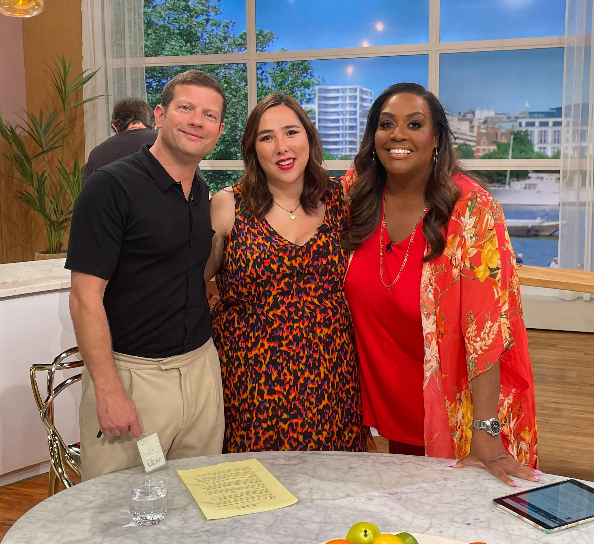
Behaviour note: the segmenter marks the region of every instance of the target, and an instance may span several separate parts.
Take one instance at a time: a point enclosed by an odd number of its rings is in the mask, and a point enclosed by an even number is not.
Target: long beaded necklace
[[[382,217],[380,233],[379,252],[379,264],[380,280],[383,286],[387,289],[391,289],[399,279],[403,271],[408,259],[410,250],[414,239],[417,228],[428,209],[427,204],[423,210],[414,226],[402,264],[396,278],[388,285],[385,283],[383,275],[383,256],[384,252],[383,247],[383,231],[387,230],[385,220],[385,189],[384,191],[382,205]],[[391,253],[392,242],[390,240],[386,247],[386,253]]]

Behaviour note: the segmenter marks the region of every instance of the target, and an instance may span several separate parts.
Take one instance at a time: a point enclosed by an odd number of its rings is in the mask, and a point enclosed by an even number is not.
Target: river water
[[[548,267],[554,257],[558,257],[558,232],[555,236],[537,237],[511,237],[512,245],[517,256],[520,252],[523,256],[523,263],[527,265]],[[535,219],[539,218],[551,221],[559,221],[559,207],[528,206],[508,205],[502,205],[506,219]]]

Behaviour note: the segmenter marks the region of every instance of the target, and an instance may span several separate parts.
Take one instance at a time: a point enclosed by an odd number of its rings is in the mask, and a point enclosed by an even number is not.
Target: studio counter
[[[29,376],[29,367],[35,363],[49,363],[62,351],[76,345],[68,304],[70,281],[70,272],[64,269],[64,259],[0,264],[0,486],[48,470],[48,456],[47,435],[41,421],[33,398]],[[79,388],[73,387],[62,393],[56,405],[55,419],[62,434],[68,443],[78,441],[78,420]],[[41,390],[45,392],[45,383],[39,383]]]

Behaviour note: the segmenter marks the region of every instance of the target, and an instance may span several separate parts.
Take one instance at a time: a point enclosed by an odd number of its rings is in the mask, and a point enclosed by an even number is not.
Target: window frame
[[[223,64],[242,63],[247,65],[248,107],[249,112],[255,107],[257,100],[257,63],[300,60],[323,60],[393,56],[428,55],[428,89],[439,97],[439,69],[440,54],[514,50],[557,48],[565,48],[565,36],[449,42],[440,42],[440,18],[441,0],[429,0],[429,39],[428,43],[384,46],[263,52],[256,52],[256,0],[246,0],[246,21],[247,49],[244,53],[176,56],[148,57],[141,59],[130,59],[129,66],[137,62],[147,67],[168,66],[197,66],[205,64]],[[467,159],[461,160],[462,165],[469,170],[500,170],[504,169],[517,170],[561,170],[561,159]],[[244,170],[244,165],[242,160],[203,160],[200,168],[218,170]],[[352,168],[352,160],[331,160],[323,163],[328,170],[338,170]]]

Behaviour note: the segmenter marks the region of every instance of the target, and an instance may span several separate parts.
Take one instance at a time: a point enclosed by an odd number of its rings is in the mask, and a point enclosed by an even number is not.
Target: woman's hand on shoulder
[[[519,486],[510,476],[514,476],[521,479],[533,481],[537,481],[543,479],[539,476],[541,472],[526,466],[520,463],[511,455],[505,450],[500,436],[490,436],[486,431],[480,430],[476,430],[473,434],[470,451],[469,455],[459,460],[451,466],[455,468],[462,468],[475,464],[479,464],[500,480],[510,486],[515,487]]]
[[[342,185],[344,198],[348,201],[350,197],[351,188],[356,179],[356,173],[355,169],[349,169],[345,174],[338,179]]]

